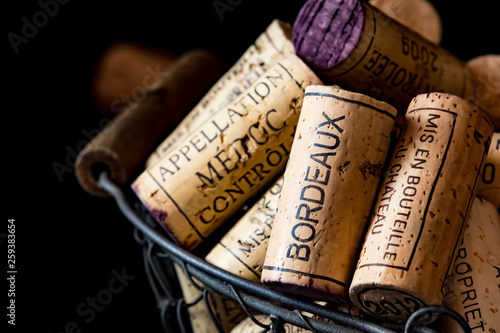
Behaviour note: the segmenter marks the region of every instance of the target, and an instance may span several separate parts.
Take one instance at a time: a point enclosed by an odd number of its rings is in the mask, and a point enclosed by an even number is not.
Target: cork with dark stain
[[[383,164],[381,163],[374,164],[368,161],[365,161],[361,166],[359,169],[361,172],[365,180],[371,175],[378,178],[380,177]]]

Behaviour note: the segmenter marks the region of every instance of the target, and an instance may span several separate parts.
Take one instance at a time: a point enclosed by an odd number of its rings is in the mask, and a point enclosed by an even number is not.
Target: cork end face
[[[470,73],[475,86],[473,100],[479,105],[490,115],[494,123],[496,130],[500,130],[500,55],[489,54],[470,59],[466,64],[467,69]]]
[[[312,66],[318,69],[329,69],[334,67],[339,64],[347,58],[355,48],[361,36],[362,32],[364,17],[362,6],[360,0],[349,0],[345,1],[335,0],[308,0],[301,9],[294,23],[292,32],[293,42],[296,53]]]
[[[78,156],[75,165],[75,173],[76,177],[83,189],[93,196],[108,197],[111,195],[99,185],[99,179],[100,173],[104,171],[108,173],[112,181],[120,185],[124,185],[127,178],[127,173],[125,167],[120,162],[117,156],[111,151],[104,149],[93,148],[88,145]]]
[[[372,316],[385,320],[400,322],[405,322],[413,313],[422,308],[431,305],[439,305],[442,301],[430,302],[424,300],[421,296],[410,293],[406,291],[399,290],[398,288],[389,286],[376,286],[372,284],[363,284],[351,287],[349,294],[350,298],[354,305],[358,307],[364,312]]]

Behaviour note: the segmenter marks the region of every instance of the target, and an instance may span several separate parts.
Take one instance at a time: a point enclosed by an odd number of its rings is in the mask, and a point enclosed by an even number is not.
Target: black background
[[[99,121],[105,117],[94,109],[90,96],[90,82],[100,53],[111,43],[118,40],[133,40],[180,53],[193,48],[207,48],[231,64],[237,59],[275,17],[292,23],[304,1],[245,0],[231,2],[237,5],[220,20],[212,1],[110,1],[104,2],[71,0],[68,4],[60,5],[58,12],[27,44],[20,45],[17,55],[6,37],[9,32],[20,34],[23,15],[29,19],[41,9],[36,0],[3,5],[3,66],[8,74],[3,78],[2,137],[2,174],[8,185],[2,188],[7,200],[1,200],[2,214],[0,233],[6,233],[7,218],[16,219],[16,331],[62,332],[67,322],[75,321],[84,332],[118,331],[161,332],[159,313],[144,273],[140,247],[132,237],[133,226],[119,213],[113,200],[93,197],[82,190],[72,173],[64,173],[60,182],[52,166],[55,161],[64,164],[75,160],[68,153],[66,146],[78,151],[86,139],[82,131],[99,129]],[[467,6],[454,2],[434,4],[442,16],[443,28],[442,46],[464,60],[488,53],[499,53],[499,30],[496,14],[498,10],[494,2],[482,1],[467,2]],[[76,312],[77,306],[108,286],[113,269],[136,277],[88,324]],[[7,285],[2,283],[0,317],[3,325],[6,321]],[[1,239],[0,267],[3,274],[7,265],[5,239]]]

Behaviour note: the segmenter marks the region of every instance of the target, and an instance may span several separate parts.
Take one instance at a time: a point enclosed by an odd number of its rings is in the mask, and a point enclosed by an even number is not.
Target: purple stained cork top
[[[319,69],[331,69],[346,59],[349,55],[356,47],[362,32],[364,18],[362,5],[359,0],[308,0],[301,9],[293,25],[293,41],[296,53],[313,67]]]

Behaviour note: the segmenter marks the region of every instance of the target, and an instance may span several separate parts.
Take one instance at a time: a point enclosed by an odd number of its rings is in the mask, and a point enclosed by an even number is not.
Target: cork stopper
[[[486,158],[493,131],[493,126],[487,114],[475,104],[456,96],[443,93],[430,93],[416,96],[408,108],[404,126],[387,169],[387,175],[382,183],[349,292],[353,303],[369,314],[386,320],[405,321],[413,312],[426,305],[440,305],[442,301],[442,283],[448,274],[455,250],[462,234],[465,223],[476,193],[481,168]]]
[[[495,132],[492,137],[492,141],[481,172],[481,177],[478,185],[477,196],[490,202],[500,210],[500,132]]]
[[[423,36],[423,37],[437,45],[441,43],[442,37],[442,23],[441,18],[436,9],[430,1],[426,0],[370,0],[369,3],[383,12],[393,19],[404,25]]]
[[[296,55],[289,55],[267,70],[255,83],[242,93],[242,97],[220,109],[156,163],[143,172],[131,185],[136,195],[180,245],[188,249],[193,249],[233,215],[240,210],[248,199],[262,193],[265,186],[269,186],[283,170],[286,164],[296,124],[300,114],[304,93],[304,86],[322,83],[315,74]]]
[[[444,289],[444,304],[451,309],[456,311],[467,321],[472,332],[498,332],[500,328],[500,242],[500,216],[495,206],[488,201],[476,198],[474,202],[465,227],[464,235],[457,248],[454,261],[451,267]],[[461,330],[455,322],[446,317],[442,321],[442,331],[446,333],[457,332]]]
[[[182,55],[165,71],[159,74],[159,80],[153,87],[149,88],[144,99],[132,104],[122,111],[80,152],[75,165],[76,176],[81,186],[89,193],[96,196],[110,196],[107,192],[100,187],[98,178],[101,171],[108,171],[112,180],[120,185],[125,185],[135,173],[141,169],[145,159],[166,133],[170,131],[222,71],[222,64],[211,52],[204,50],[192,50]]]
[[[362,93],[393,105],[403,114],[414,96],[424,93],[440,91],[464,97],[468,96],[474,88],[470,74],[465,68],[465,63],[454,55],[425,38],[410,26],[392,18],[367,1],[353,0],[342,1],[338,0],[309,0],[302,7],[294,23],[292,34],[296,53],[315,70],[325,84],[337,84],[346,89]],[[408,5],[411,9],[415,1]],[[422,19],[421,22],[430,23]]]
[[[283,191],[280,197],[260,282],[273,288],[310,297],[314,299],[347,302],[347,291],[356,262],[359,249],[388,151],[391,131],[397,111],[394,107],[365,95],[348,91],[334,86],[309,85],[306,89],[304,103],[284,177]]]
[[[468,70],[471,74],[475,87],[473,95],[469,98],[484,109],[489,114],[493,121],[496,130],[500,132],[500,55],[491,54],[487,54],[469,60],[466,65]]]
[[[293,27],[293,42],[297,53],[316,68],[323,69],[328,69],[333,67],[345,60],[356,47],[362,32],[363,20],[363,10],[359,0],[353,0],[343,1],[337,0],[309,0],[304,5],[299,12]]]

